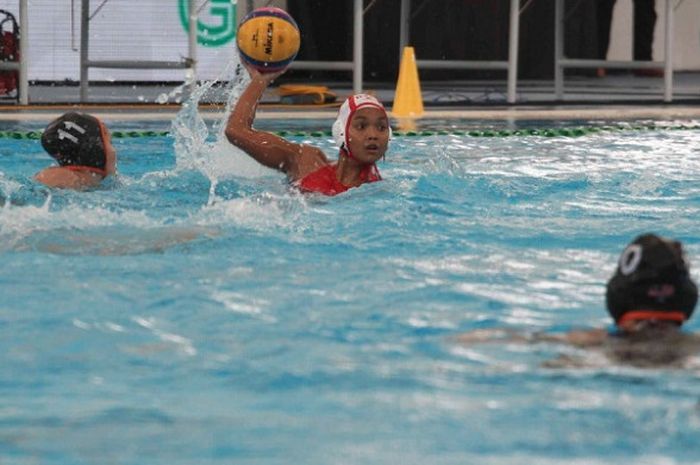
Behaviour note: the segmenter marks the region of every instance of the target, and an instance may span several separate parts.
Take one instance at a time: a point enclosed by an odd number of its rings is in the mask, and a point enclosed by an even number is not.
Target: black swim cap
[[[663,319],[674,320],[681,323],[691,317],[698,299],[697,287],[689,275],[689,267],[685,259],[681,243],[651,234],[645,234],[638,237],[625,249],[620,257],[616,271],[607,284],[606,298],[608,311],[617,324],[626,313],[651,314],[649,318],[656,314]]]
[[[98,119],[90,115],[70,111],[48,124],[42,135],[41,142],[45,150],[62,166],[86,166],[105,170],[106,160],[105,148]]]

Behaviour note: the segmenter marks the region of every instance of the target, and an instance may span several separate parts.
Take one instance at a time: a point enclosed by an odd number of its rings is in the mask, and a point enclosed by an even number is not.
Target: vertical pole
[[[362,80],[363,76],[363,0],[354,0],[354,15],[353,36],[354,40],[353,53],[353,93],[358,93],[362,92],[363,84]]]
[[[407,46],[409,42],[410,28],[410,8],[411,4],[410,0],[401,0],[400,11],[400,23],[399,46],[399,62],[401,58],[403,53],[403,49]]]
[[[90,0],[82,0],[81,15],[81,28],[80,51],[80,102],[86,102],[88,98],[88,75],[88,58],[89,36],[89,8]]]
[[[665,25],[665,40],[664,63],[664,102],[671,102],[673,98],[673,52],[674,30],[674,9],[671,0],[666,0],[665,11],[666,18]]]
[[[554,72],[555,84],[555,94],[556,100],[562,100],[564,92],[564,75],[563,68],[560,64],[560,60],[564,58],[564,9],[563,0],[556,0],[555,5],[555,55],[554,64],[555,68]]]
[[[511,0],[510,17],[509,47],[508,70],[507,99],[511,104],[516,102],[518,65],[519,39],[519,21],[520,17],[519,4],[519,0]]]
[[[19,13],[20,19],[20,41],[19,48],[20,52],[19,69],[19,87],[18,91],[19,103],[22,105],[28,105],[28,22],[28,13],[27,0],[20,0],[20,9]]]
[[[198,20],[197,15],[196,0],[189,0],[188,19],[189,32],[188,37],[188,54],[190,65],[187,78],[190,79],[189,88],[191,94],[196,87],[197,77],[197,34]]]

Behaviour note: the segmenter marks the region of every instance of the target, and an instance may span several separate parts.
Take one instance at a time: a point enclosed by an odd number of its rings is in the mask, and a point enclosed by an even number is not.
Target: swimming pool
[[[115,139],[120,175],[107,187],[86,193],[51,191],[36,185],[30,177],[50,162],[35,140],[0,140],[0,287],[0,352],[0,462],[16,464],[122,463],[177,464],[207,463],[332,464],[698,463],[700,422],[697,385],[700,363],[692,359],[687,369],[639,369],[617,365],[556,344],[460,346],[451,338],[469,330],[500,327],[547,332],[609,326],[604,305],[604,286],[622,249],[636,234],[652,231],[684,240],[697,279],[700,245],[697,221],[700,211],[700,131],[688,130],[603,131],[577,137],[546,136],[475,137],[452,130],[480,126],[474,122],[425,122],[434,135],[396,136],[380,169],[386,181],[361,187],[333,199],[301,196],[290,191],[280,175],[256,167],[235,151],[200,133],[198,144],[182,135]],[[550,369],[541,364],[562,354],[588,358],[586,369]],[[330,137],[288,136],[316,144],[333,154]],[[169,130],[168,122],[143,123],[140,130]],[[329,121],[307,123],[307,131],[328,129]],[[134,124],[113,120],[112,129],[133,129]],[[687,328],[700,331],[697,316]]]

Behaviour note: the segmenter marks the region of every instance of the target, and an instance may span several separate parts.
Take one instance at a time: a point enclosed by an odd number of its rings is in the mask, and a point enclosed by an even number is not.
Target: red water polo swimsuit
[[[81,172],[89,172],[94,173],[99,175],[103,178],[107,177],[107,173],[105,169],[101,169],[99,168],[82,165],[65,165],[61,167],[70,171]]]
[[[337,164],[330,164],[320,168],[306,176],[296,183],[298,187],[302,192],[311,193],[318,193],[329,196],[334,196],[348,190],[355,186],[347,186],[343,184],[337,179],[336,174]],[[361,183],[375,182],[382,179],[375,164],[364,167],[360,173]]]

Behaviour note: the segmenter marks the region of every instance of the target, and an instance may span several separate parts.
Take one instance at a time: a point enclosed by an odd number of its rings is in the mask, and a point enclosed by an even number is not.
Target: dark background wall
[[[411,0],[410,45],[415,47],[417,59],[488,60],[507,60],[510,0]],[[298,22],[302,33],[302,45],[298,60],[352,60],[352,0],[288,0],[288,9]],[[400,0],[377,0],[365,14],[365,33],[364,42],[365,56],[364,79],[368,81],[394,81],[397,76],[400,55],[399,46],[399,16]],[[519,78],[550,78],[553,74],[554,0],[533,0],[522,14],[520,23]],[[566,0],[566,52],[569,57],[590,58],[595,56],[596,45],[595,0]],[[506,76],[502,71],[434,70],[422,69],[421,80],[447,80]],[[337,80],[348,80],[350,72],[306,71],[297,70],[290,73],[291,77]],[[366,0],[365,7],[371,3]]]

